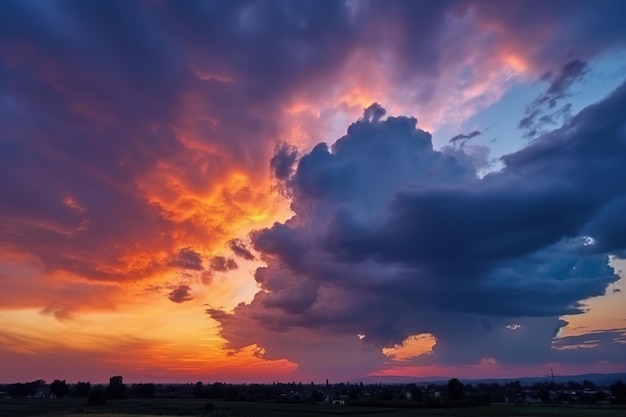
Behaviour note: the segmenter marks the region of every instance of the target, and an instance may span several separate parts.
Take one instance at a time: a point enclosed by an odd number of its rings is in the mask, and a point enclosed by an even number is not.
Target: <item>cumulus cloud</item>
[[[349,97],[368,96],[367,86],[378,80],[379,93],[392,92],[409,107],[419,106],[424,111],[445,109],[445,103],[434,100],[435,92],[455,102],[441,87],[451,84],[441,74],[441,68],[462,68],[468,53],[499,57],[502,50],[530,51],[518,59],[531,62],[541,71],[553,67],[556,51],[564,50],[562,36],[544,36],[528,29],[528,23],[538,21],[541,27],[557,27],[578,45],[574,55],[585,61],[623,42],[620,1],[605,1],[600,9],[584,1],[550,2],[541,5],[511,2],[499,8],[486,7],[484,2],[376,2],[355,8],[343,2],[273,2],[262,6],[253,1],[206,4],[195,2],[161,2],[157,4],[73,1],[43,9],[33,1],[0,4],[0,36],[7,40],[0,51],[3,86],[0,163],[2,226],[8,247],[40,258],[49,270],[59,270],[92,279],[113,281],[150,278],[160,273],[168,261],[154,254],[184,247],[206,245],[208,250],[222,244],[260,205],[268,205],[266,188],[252,192],[249,184],[230,186],[228,173],[241,170],[251,178],[265,178],[275,139],[284,135],[288,127],[281,124],[289,106],[328,101],[328,91],[336,91],[336,103],[324,109],[325,114],[356,105]],[[272,172],[280,181],[290,175],[296,153],[283,147],[273,158]],[[577,76],[574,66],[552,77],[553,90],[561,91]],[[375,122],[385,116],[381,106],[373,106],[365,117]],[[536,37],[551,40],[540,48],[514,47],[538,43]],[[490,84],[479,76],[483,67],[476,68],[476,84]],[[405,100],[407,84],[417,92]],[[481,41],[487,36],[494,41],[489,48]],[[457,36],[458,23],[469,30]],[[320,117],[313,117],[312,125],[320,125]],[[484,29],[507,27],[505,32]],[[269,54],[266,45],[277,46]],[[207,193],[216,198],[207,202]]]
[[[330,2],[258,1],[182,2],[67,1],[50,5],[28,0],[0,3],[0,139],[0,261],[14,254],[35,259],[42,265],[30,282],[15,274],[7,275],[3,303],[11,308],[34,308],[69,318],[73,310],[115,309],[127,287],[122,281],[160,281],[174,266],[209,283],[212,271],[202,271],[202,254],[221,249],[227,240],[276,213],[267,164],[278,140],[290,140],[293,130],[302,130],[302,150],[319,141],[374,100],[382,100],[440,122],[447,117],[464,117],[501,96],[518,74],[540,74],[577,56],[584,63],[624,44],[622,0],[605,0],[600,7],[588,1],[511,2],[495,7],[484,1],[438,1]],[[266,272],[256,274],[261,286],[270,289],[252,304],[292,315],[268,315],[274,329],[329,327],[339,353],[353,345],[353,329],[373,328],[367,342],[391,343],[420,327],[401,320],[389,328],[387,313],[377,316],[378,308],[402,318],[416,313],[402,304],[389,308],[396,298],[392,291],[377,291],[383,280],[398,281],[400,292],[408,276],[427,275],[432,266],[406,262],[408,254],[395,261],[366,236],[393,238],[383,227],[403,227],[394,218],[414,212],[418,200],[428,211],[445,204],[445,195],[460,187],[475,204],[466,210],[483,210],[481,192],[490,197],[486,184],[472,192],[476,169],[487,162],[486,148],[469,147],[432,152],[429,135],[414,129],[409,118],[388,118],[380,105],[372,105],[348,136],[361,136],[358,146],[348,139],[336,151],[323,144],[301,157],[293,147],[279,147],[269,171],[290,195],[297,214],[292,221],[255,234],[253,245],[235,240],[228,244],[234,255],[244,260],[269,259]],[[619,254],[623,235],[606,229],[605,223],[619,222],[620,202],[603,206],[583,232],[595,236],[598,244],[586,250]],[[560,92],[577,76],[574,67],[547,80]],[[413,138],[388,149],[375,135],[387,136],[389,130]],[[464,272],[473,277],[482,266],[489,271],[499,258],[476,247],[486,262]],[[385,358],[362,343],[364,364]],[[74,291],[64,290],[54,301],[55,281],[62,277]],[[372,310],[361,313],[361,302],[343,301],[355,295],[372,302]],[[523,252],[510,241],[502,246],[514,257]],[[541,263],[531,244],[526,242],[529,262]],[[277,351],[276,342],[265,354],[289,356],[290,351]],[[268,330],[262,344],[272,345],[276,332]],[[583,279],[576,287],[600,285]],[[526,200],[510,198],[511,205],[525,204]],[[531,227],[527,233],[551,235]],[[338,276],[359,284],[348,287]],[[577,297],[563,295],[561,305]],[[445,229],[441,222],[433,222],[433,229]],[[241,317],[249,307],[243,305],[236,315]],[[520,264],[511,273],[525,274]],[[333,234],[334,224],[346,235]],[[460,235],[458,248],[469,240]],[[375,301],[387,296],[389,304]]]
[[[364,111],[362,120],[370,122],[378,122],[385,116],[387,112],[379,103],[374,103],[367,107]]]
[[[191,293],[191,288],[187,285],[183,285],[181,284],[172,290],[168,295],[168,299],[173,302],[179,304],[184,302],[193,300],[193,297]]]
[[[545,135],[521,151],[503,157],[504,168],[481,178],[463,149],[435,151],[430,134],[416,127],[417,119],[406,117],[381,118],[384,113],[375,106],[349,127],[346,134],[331,146],[321,143],[299,159],[295,173],[283,181],[291,196],[292,219],[252,233],[252,244],[266,265],[254,273],[260,290],[249,304],[241,303],[232,314],[213,309],[207,312],[221,324],[221,332],[234,350],[254,343],[263,347],[268,358],[285,357],[308,369],[320,365],[305,346],[299,353],[275,341],[287,337],[297,341],[314,329],[313,339],[327,342],[329,348],[362,350],[364,344],[375,349],[368,352],[371,368],[383,364],[379,348],[396,346],[414,335],[431,334],[438,340],[431,355],[421,355],[419,363],[476,363],[488,356],[503,364],[556,359],[551,343],[561,327],[568,325],[559,316],[584,312],[583,299],[603,294],[609,284],[619,279],[607,262],[609,254],[626,248],[622,239],[604,237],[614,227],[623,227],[624,219],[611,215],[625,193],[626,127],[621,113],[626,104],[626,84],[600,103],[587,108],[559,129]],[[252,327],[259,329],[254,335],[243,330]],[[590,244],[590,238],[603,243]]]

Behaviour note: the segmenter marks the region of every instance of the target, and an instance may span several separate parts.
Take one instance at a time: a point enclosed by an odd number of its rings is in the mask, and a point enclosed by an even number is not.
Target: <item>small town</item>
[[[590,380],[559,382],[538,382],[531,385],[523,385],[518,381],[502,383],[464,383],[455,377],[446,382],[395,384],[332,383],[318,384],[301,382],[261,384],[230,384],[218,382],[174,383],[169,384],[147,383],[124,384],[122,376],[112,376],[108,384],[92,384],[88,382],[69,384],[62,380],[56,380],[49,384],[42,380],[23,383],[0,385],[0,400],[5,401],[12,399],[40,399],[85,398],[88,405],[104,405],[107,400],[117,400],[127,398],[183,398],[251,402],[324,404],[329,405],[390,406],[412,408],[491,405],[587,405],[606,406],[626,404],[626,385],[621,379],[609,385],[597,385]]]

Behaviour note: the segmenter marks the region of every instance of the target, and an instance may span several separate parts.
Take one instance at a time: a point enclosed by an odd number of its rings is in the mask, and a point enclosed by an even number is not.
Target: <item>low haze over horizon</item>
[[[561,375],[626,372],[626,37],[626,0],[464,1],[183,1],[149,0],[72,1],[0,0],[0,383],[41,379],[104,382],[116,374],[128,382],[192,382],[348,381],[369,376],[496,378],[546,375],[552,368]]]

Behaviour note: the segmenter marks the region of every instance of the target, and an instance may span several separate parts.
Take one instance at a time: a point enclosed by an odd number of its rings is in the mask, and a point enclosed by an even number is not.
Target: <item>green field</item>
[[[104,417],[209,416],[204,410],[204,405],[210,402],[214,405],[213,417],[289,417],[359,416],[378,417],[388,416],[397,417],[411,416],[424,417],[529,417],[553,416],[572,417],[626,417],[626,408],[586,408],[519,406],[491,406],[468,408],[418,409],[342,406],[303,404],[230,402],[225,401],[186,399],[130,399],[109,401],[104,407],[88,407],[84,399],[63,399],[59,400],[39,399],[10,399],[0,401],[0,417],[83,417],[87,416]]]

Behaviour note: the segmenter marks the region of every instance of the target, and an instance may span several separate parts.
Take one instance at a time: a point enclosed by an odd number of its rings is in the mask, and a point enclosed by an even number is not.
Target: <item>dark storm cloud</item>
[[[3,81],[0,87],[3,98],[8,104],[0,132],[0,181],[3,195],[10,196],[0,203],[1,226],[6,237],[3,243],[13,250],[31,253],[43,260],[48,271],[63,270],[83,277],[108,280],[145,278],[162,266],[161,259],[145,259],[127,266],[119,259],[132,257],[138,246],[141,252],[156,243],[167,248],[174,242],[162,231],[172,229],[173,223],[161,216],[158,209],[144,199],[136,186],[136,174],[149,168],[155,158],[148,159],[142,149],[145,142],[152,142],[143,126],[167,117],[173,93],[168,86],[186,71],[169,67],[180,60],[163,39],[150,37],[158,29],[148,16],[141,15],[137,2],[122,8],[121,2],[63,2],[45,5],[39,2],[2,2],[0,29]],[[164,138],[170,151],[177,152],[185,148],[174,139]],[[163,62],[152,68],[151,62]],[[153,155],[160,151],[157,144]]]
[[[157,111],[163,116],[182,79],[189,74],[180,50],[169,35],[160,29],[158,18],[141,6],[139,2],[128,3],[123,1],[97,1],[91,2],[67,1],[46,5],[36,1],[27,0],[22,2],[3,2],[0,20],[0,34],[8,46],[29,48],[41,58],[53,58],[57,66],[72,71],[93,71],[93,77],[104,76],[115,79],[122,79],[132,85],[133,90],[140,89],[143,95],[149,95],[156,101],[143,110],[144,114]],[[115,99],[114,93],[85,82],[86,77],[79,77],[73,87],[87,93],[97,94],[94,98]],[[124,106],[122,100],[114,100],[124,108],[131,108],[129,102]],[[31,82],[40,81],[32,78]]]
[[[619,278],[608,264],[608,254],[626,248],[623,241],[610,233],[625,226],[622,218],[617,217],[625,191],[626,126],[621,112],[626,106],[626,84],[601,102],[586,108],[561,128],[545,135],[520,151],[502,158],[505,168],[480,178],[463,150],[433,150],[430,134],[416,128],[416,119],[403,117],[373,118],[366,115],[348,128],[348,132],[331,147],[321,143],[300,159],[295,173],[284,182],[292,197],[293,219],[253,233],[252,243],[268,266],[258,269],[255,278],[262,289],[250,304],[240,304],[231,315],[212,315],[221,323],[223,334],[234,349],[259,342],[273,358],[273,336],[277,330],[296,337],[302,329],[313,329],[330,338],[348,334],[366,334],[365,341],[377,346],[395,345],[411,334],[431,332],[439,342],[427,361],[473,363],[485,356],[484,347],[493,341],[489,354],[505,362],[554,360],[550,342],[564,324],[558,316],[583,312],[582,299],[603,294],[608,285]],[[510,323],[523,323],[525,338],[511,338]],[[510,353],[511,345],[532,351],[525,359]],[[243,325],[265,329],[246,338]]]
[[[191,293],[191,288],[187,285],[180,285],[173,289],[168,295],[168,299],[173,302],[179,304],[184,302],[193,300],[193,297]]]
[[[624,250],[626,247],[626,221],[623,220],[626,212],[626,195],[615,199],[605,206],[598,212],[593,221],[588,224],[585,230],[595,239],[595,247],[600,251],[605,251],[624,259],[626,254]]]
[[[0,205],[0,223],[7,248],[40,257],[49,271],[61,270],[89,278],[112,280],[146,278],[168,263],[166,259],[150,259],[158,248],[170,253],[180,247],[225,240],[220,219],[179,218],[176,205],[188,205],[187,192],[198,195],[217,185],[230,166],[242,167],[256,174],[264,171],[279,132],[281,109],[301,94],[310,98],[323,93],[357,56],[359,65],[384,61],[389,78],[399,83],[419,77],[433,81],[448,62],[441,57],[450,19],[472,15],[505,23],[522,41],[533,33],[523,26],[537,18],[547,27],[559,25],[571,30],[582,49],[575,54],[585,59],[623,41],[618,2],[603,1],[600,8],[584,2],[567,2],[566,7],[544,4],[525,7],[525,3],[511,2],[502,8],[486,7],[480,2],[416,2],[412,1],[320,2],[298,1],[185,2],[65,1],[50,3],[26,0],[0,3],[0,54],[1,94],[0,191],[5,197]],[[272,168],[277,179],[287,176],[295,155],[286,149],[276,154]],[[430,88],[416,86],[415,96],[427,103],[433,96]],[[555,79],[554,86],[567,85],[575,71]],[[542,50],[547,56],[563,44],[552,44]],[[142,262],[120,262],[140,255]],[[233,206],[229,214],[240,213],[240,207]],[[239,255],[252,260],[250,254],[239,250]],[[537,61],[550,61],[542,55]]]
[[[232,239],[228,242],[228,246],[235,255],[249,261],[255,260],[255,256],[251,252],[247,246],[242,240],[238,239]]]
[[[533,61],[547,64],[544,68],[544,72],[560,67],[564,61],[576,57],[585,60],[596,55],[602,49],[606,50],[624,46],[626,42],[623,35],[623,18],[625,7],[623,0],[599,0],[592,9],[586,0],[557,0],[529,3],[523,0],[515,0],[504,3],[491,0],[485,1],[473,1],[466,3],[478,13],[484,21],[499,24],[509,34],[514,35],[510,39],[517,47],[522,48],[530,41],[539,46],[528,52]],[[537,30],[528,31],[529,26]]]
[[[4,244],[12,250],[31,253],[42,259],[49,271],[64,270],[84,277],[109,280],[146,278],[168,262],[163,259],[147,259],[156,248],[171,251],[183,245],[197,245],[220,236],[221,218],[209,219],[206,229],[197,228],[197,218],[179,219],[174,205],[187,196],[186,191],[200,194],[218,183],[231,164],[241,166],[253,172],[263,171],[278,132],[276,115],[292,91],[325,79],[341,68],[355,42],[360,42],[363,25],[350,22],[349,10],[340,2],[311,3],[307,2],[175,2],[153,3],[109,1],[67,1],[51,4],[27,0],[22,2],[3,2],[0,7],[2,121],[0,149],[0,190],[6,197],[0,207]],[[179,132],[201,133],[199,140],[211,146],[191,142]],[[250,261],[254,256],[241,246],[233,251]],[[141,254],[143,262],[132,262],[132,267],[119,261]],[[368,22],[377,16],[371,9],[358,18]],[[287,175],[288,165],[275,166],[275,175]]]
[[[345,8],[341,2],[326,2],[322,3],[281,1],[275,2],[193,2],[168,2],[162,12],[171,23],[175,31],[186,41],[210,53],[201,55],[191,54],[198,65],[218,74],[225,72],[229,75],[248,79],[252,74],[247,71],[253,66],[255,75],[267,82],[250,85],[249,98],[258,97],[263,94],[270,99],[284,92],[285,86],[302,79],[308,71],[303,71],[314,63],[319,73],[333,68],[333,61],[340,61],[353,39]],[[338,40],[324,48],[311,48],[329,37]],[[211,56],[220,57],[215,63]]]
[[[576,57],[585,62],[624,42],[622,1],[510,2],[495,8],[490,2],[406,1],[336,2],[292,1],[24,1],[0,2],[0,249],[41,260],[45,273],[63,272],[74,277],[112,281],[145,279],[162,273],[178,248],[197,248],[174,262],[200,270],[199,251],[230,239],[227,219],[247,218],[241,205],[217,200],[215,212],[204,206],[203,197],[210,193],[223,196],[221,184],[230,168],[264,180],[275,143],[284,134],[285,108],[300,101],[327,104],[327,95],[347,84],[369,86],[368,75],[410,95],[412,105],[431,106],[444,69],[461,65],[480,50],[492,57],[504,50],[523,51],[522,56],[539,73]],[[356,331],[367,334],[373,345],[396,343],[409,333],[431,331],[453,346],[455,333],[445,339],[446,325],[435,326],[416,306],[466,315],[452,317],[450,328],[475,321],[480,328],[495,328],[516,314],[542,315],[576,311],[580,297],[597,293],[615,277],[602,268],[603,251],[623,252],[622,240],[604,226],[619,220],[606,201],[621,192],[615,182],[598,179],[601,172],[622,175],[615,163],[579,170],[590,161],[551,150],[547,138],[541,145],[507,159],[508,171],[481,181],[476,176],[476,158],[457,149],[433,150],[430,135],[415,128],[416,119],[393,116],[383,121],[384,109],[374,104],[341,141],[331,147],[320,144],[302,158],[293,174],[294,151],[287,150],[273,161],[272,172],[292,195],[296,219],[253,234],[253,245],[269,265],[254,277],[264,289],[250,305],[240,304],[233,315],[213,313],[228,341],[236,348],[257,342],[268,347],[267,357],[298,357],[302,369],[348,369],[353,359],[376,365],[382,356],[364,344],[346,359]],[[560,269],[557,280],[541,275],[554,252],[580,255],[589,269],[579,277]],[[590,120],[571,124],[594,137],[604,137],[597,115],[586,113]],[[241,241],[230,241],[230,250],[247,261],[256,257]],[[182,284],[168,294],[174,302],[190,300],[190,288]],[[598,155],[589,144],[591,160],[613,161],[622,148],[611,149],[612,155]],[[317,331],[333,340],[337,355],[328,354],[326,342],[316,340]],[[580,227],[598,243],[580,248]],[[539,216],[534,223],[519,207],[525,203]],[[445,265],[445,243],[457,264]],[[549,137],[563,146],[565,130]],[[491,323],[472,315],[506,317]],[[432,225],[413,216],[422,213],[433,217]],[[579,200],[578,190],[590,190],[587,201]],[[407,229],[424,234],[423,242],[403,229]],[[510,207],[510,218],[505,210],[491,210],[493,205]],[[541,161],[559,160],[555,167],[541,165]],[[559,85],[567,86],[572,77],[563,76]],[[303,331],[294,343],[291,329]],[[537,275],[537,283],[520,279]],[[518,188],[528,201],[513,195]],[[58,311],[53,302],[44,311]],[[259,329],[256,340],[248,329]],[[513,228],[506,219],[521,222]],[[547,302],[552,293],[558,302]]]
[[[252,33],[231,34],[230,23],[217,27],[208,24],[214,17],[219,23],[239,18],[250,4],[221,2],[219,13],[207,13],[171,14],[165,9],[186,7],[175,1],[162,6],[139,3],[69,1],[46,5],[36,1],[4,2],[0,6],[2,121],[0,149],[0,190],[6,197],[0,206],[4,244],[12,250],[30,252],[42,259],[49,270],[63,270],[90,278],[114,280],[146,278],[168,262],[163,259],[142,260],[130,268],[119,261],[156,249],[173,250],[176,246],[209,242],[218,232],[219,217],[206,231],[197,227],[194,219],[179,219],[168,203],[175,203],[185,191],[200,192],[217,183],[232,161],[251,168],[263,164],[272,144],[262,138],[275,132],[275,122],[256,108],[261,102],[270,115],[275,110],[263,93],[256,104],[249,93],[259,87],[276,91],[284,78],[277,69],[298,76],[301,83],[308,75],[291,67],[290,55],[281,52],[272,58],[249,40],[258,38]],[[192,126],[181,126],[180,111],[189,90],[210,98],[200,115],[210,114],[217,122],[205,123],[202,118]],[[206,132],[206,141],[226,150],[199,151],[198,146],[181,141],[180,129],[196,129]],[[269,32],[260,43],[275,44],[270,38],[282,36],[289,28],[289,14],[274,10]],[[257,83],[260,74],[250,68],[266,65],[276,63],[270,74],[278,74],[274,84],[268,81]],[[207,81],[199,79],[195,67],[216,77]],[[172,175],[184,189],[164,187]],[[298,35],[302,43],[317,42],[306,33]],[[315,20],[329,22],[325,9]],[[172,235],[186,236],[188,240],[180,242]],[[330,48],[311,48],[324,54]],[[197,30],[186,33],[193,21]],[[203,68],[204,61],[218,67]],[[241,255],[251,260],[251,254],[240,251]],[[317,23],[316,33],[325,29]],[[337,62],[335,54],[327,62]],[[297,7],[294,12],[308,14]],[[247,141],[252,135],[260,140]],[[156,173],[164,177],[150,179]],[[236,61],[244,55],[245,62]]]

